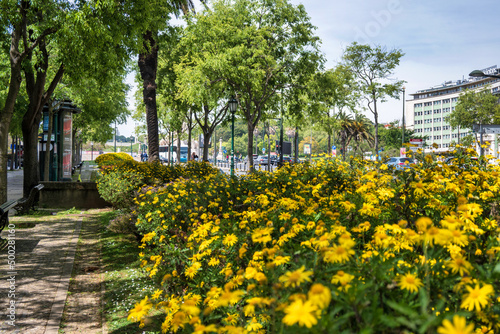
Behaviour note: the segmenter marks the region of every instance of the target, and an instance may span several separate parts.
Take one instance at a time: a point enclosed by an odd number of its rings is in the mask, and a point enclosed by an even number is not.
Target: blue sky
[[[311,21],[317,28],[316,32],[322,41],[322,50],[327,60],[327,67],[334,67],[341,59],[343,49],[354,41],[363,44],[386,46],[388,50],[400,49],[405,53],[392,78],[406,81],[406,99],[412,98],[408,94],[440,84],[446,81],[466,78],[473,69],[481,69],[494,65],[500,65],[500,39],[498,19],[499,2],[491,0],[459,0],[455,1],[425,0],[416,1],[402,0],[360,0],[338,1],[310,0],[290,0],[294,5],[303,4],[309,14]],[[379,120],[386,123],[402,117],[402,102],[396,100],[381,104]],[[371,113],[366,114],[372,119]]]
[[[322,40],[322,51],[327,60],[326,68],[334,67],[341,59],[343,49],[354,41],[364,44],[384,46],[388,49],[400,49],[405,53],[392,78],[406,81],[406,99],[412,98],[408,94],[440,84],[446,81],[466,78],[473,69],[482,69],[494,65],[500,66],[500,36],[498,18],[500,7],[498,0],[458,0],[454,1],[440,0],[346,0],[342,1],[314,0],[289,0],[295,5],[303,4],[313,24],[317,27],[316,33]],[[379,110],[379,122],[389,122],[402,117],[403,100],[394,100],[381,104]],[[133,121],[126,125],[119,126],[120,133],[130,135],[133,130]],[[367,116],[373,120],[371,113],[367,112]]]

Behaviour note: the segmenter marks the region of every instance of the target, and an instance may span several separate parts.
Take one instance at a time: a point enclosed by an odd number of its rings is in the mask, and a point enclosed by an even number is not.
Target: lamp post
[[[234,125],[235,113],[237,109],[238,105],[238,101],[236,100],[234,96],[232,96],[228,103],[228,106],[231,113],[232,114],[232,118],[231,123],[232,123],[231,130],[231,161],[230,172],[232,178],[234,175]]]
[[[486,74],[482,71],[478,70],[473,70],[469,75],[469,76],[474,77],[487,77],[496,78],[500,78],[500,75],[496,74]]]
[[[93,142],[91,142],[91,161],[93,161]]]
[[[402,123],[402,145],[404,145],[405,139],[404,140],[405,130],[405,88],[403,85],[402,89],[403,95],[403,106]]]
[[[479,70],[473,70],[469,75],[469,76],[478,78],[485,77],[500,79],[500,75],[499,74],[485,74],[483,71]],[[483,156],[484,154],[483,141],[483,133],[482,124],[480,124],[480,156]],[[498,70],[496,70],[497,72],[498,73]]]

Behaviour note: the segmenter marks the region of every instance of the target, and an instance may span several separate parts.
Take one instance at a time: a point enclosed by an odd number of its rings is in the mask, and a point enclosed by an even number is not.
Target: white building
[[[471,129],[452,129],[447,120],[447,116],[454,110],[457,103],[459,95],[467,89],[471,90],[480,89],[488,84],[493,93],[500,94],[500,79],[496,78],[473,78],[471,77],[465,80],[448,81],[443,84],[427,89],[421,90],[409,95],[414,98],[405,101],[405,110],[406,128],[414,131],[416,136],[428,136],[427,145],[437,144],[438,149],[434,151],[442,152],[447,151],[451,143],[459,143],[460,139],[468,135],[473,134]],[[484,135],[483,140],[491,143],[490,148],[485,150],[485,154],[492,154],[498,157],[498,144],[496,135]],[[483,70],[484,74],[500,74],[500,70],[496,65]]]

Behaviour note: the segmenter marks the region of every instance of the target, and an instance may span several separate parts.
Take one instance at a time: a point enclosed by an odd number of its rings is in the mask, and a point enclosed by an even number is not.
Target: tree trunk
[[[190,107],[189,112],[189,116],[187,119],[188,141],[187,139],[188,152],[187,161],[191,161],[192,155],[192,132],[193,126],[192,115],[192,111]]]
[[[27,122],[25,117],[23,120],[22,127],[24,142],[24,170],[23,193],[23,197],[28,198],[30,190],[40,182],[40,177],[38,159],[38,154],[37,150],[38,146],[38,131],[41,117],[41,113],[38,112],[33,118],[33,122]],[[26,115],[33,113],[29,111]]]
[[[374,117],[375,135],[375,153],[378,157],[379,151],[379,147],[378,124],[378,120],[377,101],[375,95],[376,94],[373,94],[374,112],[373,110]]]
[[[159,145],[158,120],[156,98],[156,81],[158,54],[158,45],[156,39],[156,35],[151,31],[147,31],[143,36],[143,43],[144,51],[139,54],[138,64],[143,82],[143,98],[146,109],[146,115],[148,142],[148,162],[159,161]]]
[[[256,127],[254,127],[252,122],[247,122],[248,139],[247,148],[247,152],[249,168],[248,170],[251,172],[255,171],[254,170],[253,151],[254,128]]]
[[[204,140],[203,146],[203,153],[202,157],[203,161],[208,161],[209,151],[210,148],[209,147],[211,137],[213,132],[211,133],[210,134],[209,129],[206,129],[209,131],[205,132],[204,130],[204,135],[203,142]]]
[[[181,138],[180,140],[181,134],[181,130],[177,130],[176,132],[177,136],[176,154],[177,158],[177,164],[180,164],[181,152],[181,147],[180,149],[181,143]]]

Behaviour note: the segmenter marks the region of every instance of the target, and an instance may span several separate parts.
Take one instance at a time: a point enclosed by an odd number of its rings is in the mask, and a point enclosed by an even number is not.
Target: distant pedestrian
[[[196,157],[196,156],[195,152],[192,152],[191,159],[193,161],[195,161]]]

